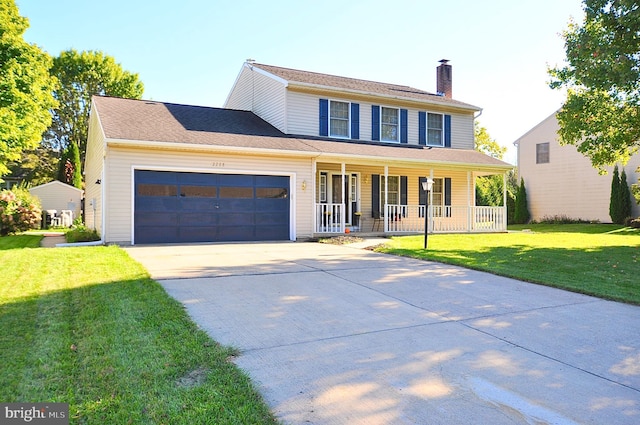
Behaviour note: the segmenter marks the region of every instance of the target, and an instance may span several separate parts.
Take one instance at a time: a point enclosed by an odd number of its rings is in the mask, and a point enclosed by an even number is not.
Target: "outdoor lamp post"
[[[427,249],[428,235],[428,216],[429,196],[432,189],[433,182],[434,182],[432,178],[428,178],[422,182],[422,187],[425,192],[425,209],[424,213],[425,219],[425,228],[424,245],[424,249]]]

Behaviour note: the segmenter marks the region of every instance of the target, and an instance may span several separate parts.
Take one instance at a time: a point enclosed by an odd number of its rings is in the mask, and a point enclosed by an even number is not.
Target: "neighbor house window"
[[[349,103],[347,102],[330,101],[329,114],[329,119],[330,123],[329,128],[329,135],[333,137],[340,137],[349,138]]]
[[[427,144],[433,146],[443,146],[443,114],[427,113]]]
[[[380,128],[381,132],[380,136],[382,141],[393,141],[397,142],[399,139],[399,109],[393,108],[381,107],[381,126]]]
[[[536,163],[539,164],[545,163],[549,163],[549,143],[538,143],[540,144],[536,144]]]

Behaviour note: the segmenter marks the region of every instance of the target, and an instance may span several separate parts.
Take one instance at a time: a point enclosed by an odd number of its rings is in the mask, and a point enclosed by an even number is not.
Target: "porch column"
[[[317,205],[316,207],[317,199],[317,189],[316,187],[318,178],[317,175],[317,166],[316,159],[312,157],[312,180],[311,184],[312,196],[312,201],[311,205],[312,209],[312,234],[316,233],[317,229]]]
[[[386,164],[384,167],[385,179],[384,194],[385,192],[383,207],[384,227],[384,231],[387,232],[390,230],[388,228],[389,222],[387,218],[387,212],[386,207],[388,200],[388,167]]]
[[[468,208],[467,213],[468,217],[467,230],[469,233],[472,229],[472,224],[473,206],[475,206],[475,202],[471,202],[475,197],[474,195],[472,199],[472,191],[471,193],[472,187],[475,193],[475,179],[474,179],[471,171],[467,171],[467,179],[468,201]],[[473,184],[471,183],[473,178]]]
[[[503,175],[503,229],[501,230],[507,230],[508,213],[507,212],[507,173],[506,171]]]
[[[342,206],[341,207],[342,211],[341,216],[341,229],[344,230],[346,225],[346,215],[347,211],[345,199],[345,178],[346,168],[345,163],[341,163],[341,202]]]

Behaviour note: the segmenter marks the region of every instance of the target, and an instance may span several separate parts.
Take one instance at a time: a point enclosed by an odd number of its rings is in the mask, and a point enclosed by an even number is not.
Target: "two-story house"
[[[428,223],[430,232],[506,231],[506,211],[504,207],[475,207],[475,177],[493,174],[504,175],[512,166],[474,150],[474,119],[480,108],[452,99],[452,67],[444,60],[437,69],[437,95],[410,87],[296,70],[248,62],[243,65],[222,109],[147,101],[100,97],[93,98],[86,163],[86,223],[99,230],[105,243],[145,243],[303,239],[350,230],[396,234],[424,232],[426,194],[420,183],[430,177],[434,183],[429,195]]]

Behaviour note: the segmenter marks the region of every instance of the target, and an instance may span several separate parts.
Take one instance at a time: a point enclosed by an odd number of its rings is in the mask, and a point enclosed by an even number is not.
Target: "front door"
[[[357,174],[346,174],[344,181],[344,189],[342,186],[342,175],[332,175],[332,203],[338,204],[342,203],[342,199],[343,189],[345,195],[344,200],[346,208],[345,224],[358,226],[357,220],[355,220],[355,213],[359,210],[357,209],[358,197],[358,187]]]

